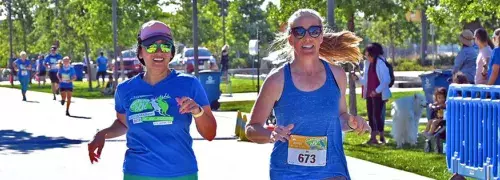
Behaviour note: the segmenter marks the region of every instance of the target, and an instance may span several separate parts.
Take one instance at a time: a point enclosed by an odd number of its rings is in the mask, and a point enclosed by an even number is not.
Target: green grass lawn
[[[235,93],[253,92],[257,92],[257,80],[236,78],[231,78],[231,84],[232,92]],[[227,84],[225,83],[221,83],[220,88],[223,93],[229,93],[228,89],[227,88]],[[260,84],[261,87],[263,82],[263,81],[261,79]]]
[[[390,135],[391,127],[386,125],[385,130],[386,136],[389,141],[387,145],[374,146],[366,145],[365,143],[368,139],[370,135],[362,135],[360,136],[354,133],[347,133],[344,145],[344,149],[347,156],[349,156],[365,160],[390,167],[418,174],[424,176],[440,180],[449,179],[452,175],[447,171],[446,158],[444,154],[430,153],[423,152],[425,139],[419,136],[417,145],[413,147],[406,145],[401,149],[397,149],[395,144]],[[419,132],[425,129],[425,125],[419,125]]]
[[[253,107],[254,101],[242,101],[240,102],[229,102],[221,103],[221,105],[220,110],[225,111],[236,111],[238,110],[244,112],[250,112],[252,107]],[[392,97],[386,105],[386,119],[388,119],[392,118],[391,115],[391,103],[396,99],[407,96],[411,96],[415,94],[416,93],[422,93],[423,95],[423,91],[413,91],[409,92],[399,92],[393,93]],[[361,95],[357,95],[357,99],[356,106],[357,104],[358,115],[363,116],[361,117],[367,118],[367,115],[366,100],[362,99]],[[424,110],[422,118],[423,117],[425,117],[425,112]]]
[[[111,98],[114,96],[107,96],[103,95],[100,91],[100,89],[94,88],[93,87],[93,91],[89,91],[89,87],[88,82],[84,82],[76,81],[74,82],[73,97],[76,97],[94,99]],[[28,97],[29,95],[29,91],[33,91],[51,93],[51,85],[49,80],[44,87],[42,84],[39,88],[38,85],[34,80],[32,85],[31,84],[28,90]],[[10,88],[12,86],[8,85],[0,85],[0,87],[6,87]],[[98,85],[97,84],[94,80],[92,86],[96,87]],[[14,88],[20,89],[20,85],[15,85]]]

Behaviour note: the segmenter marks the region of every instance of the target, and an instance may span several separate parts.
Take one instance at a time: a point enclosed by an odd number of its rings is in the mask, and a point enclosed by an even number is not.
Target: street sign
[[[250,40],[249,43],[249,54],[253,56],[257,55],[259,50],[258,44],[258,40]]]

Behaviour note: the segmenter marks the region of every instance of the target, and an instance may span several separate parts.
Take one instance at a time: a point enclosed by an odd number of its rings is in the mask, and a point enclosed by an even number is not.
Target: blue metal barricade
[[[461,85],[453,84],[449,87],[447,99],[446,150],[446,157],[448,169],[453,173],[457,173],[461,175],[479,179],[499,179],[499,175],[498,171],[500,167],[498,162],[500,139],[498,132],[500,131],[498,123],[500,119],[500,86],[472,85]]]

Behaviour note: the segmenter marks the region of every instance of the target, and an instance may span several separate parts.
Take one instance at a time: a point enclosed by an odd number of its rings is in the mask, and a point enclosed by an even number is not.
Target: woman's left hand
[[[371,132],[371,128],[367,123],[365,119],[359,116],[353,116],[351,115],[349,119],[348,124],[354,131],[358,132],[359,135],[363,134],[366,130],[366,132]]]
[[[180,105],[179,112],[182,114],[188,113],[195,114],[201,113],[200,112],[201,110],[200,109],[201,107],[192,99],[188,97],[183,97],[181,98],[176,98],[176,100],[178,104],[179,107]]]

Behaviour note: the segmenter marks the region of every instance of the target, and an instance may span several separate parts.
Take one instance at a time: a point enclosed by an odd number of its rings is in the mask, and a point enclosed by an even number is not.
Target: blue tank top
[[[325,61],[321,60],[325,68],[326,80],[323,86],[314,91],[306,92],[297,89],[293,82],[289,63],[284,66],[284,85],[282,94],[280,100],[275,104],[274,109],[277,120],[277,125],[286,126],[294,123],[294,127],[291,131],[292,135],[311,136],[327,136],[326,166],[301,166],[288,164],[288,142],[285,143],[280,141],[276,142],[271,155],[270,176],[272,180],[291,179],[322,179],[343,176],[350,180],[342,142],[342,133],[339,116],[339,103],[341,95],[338,85],[329,66]]]

